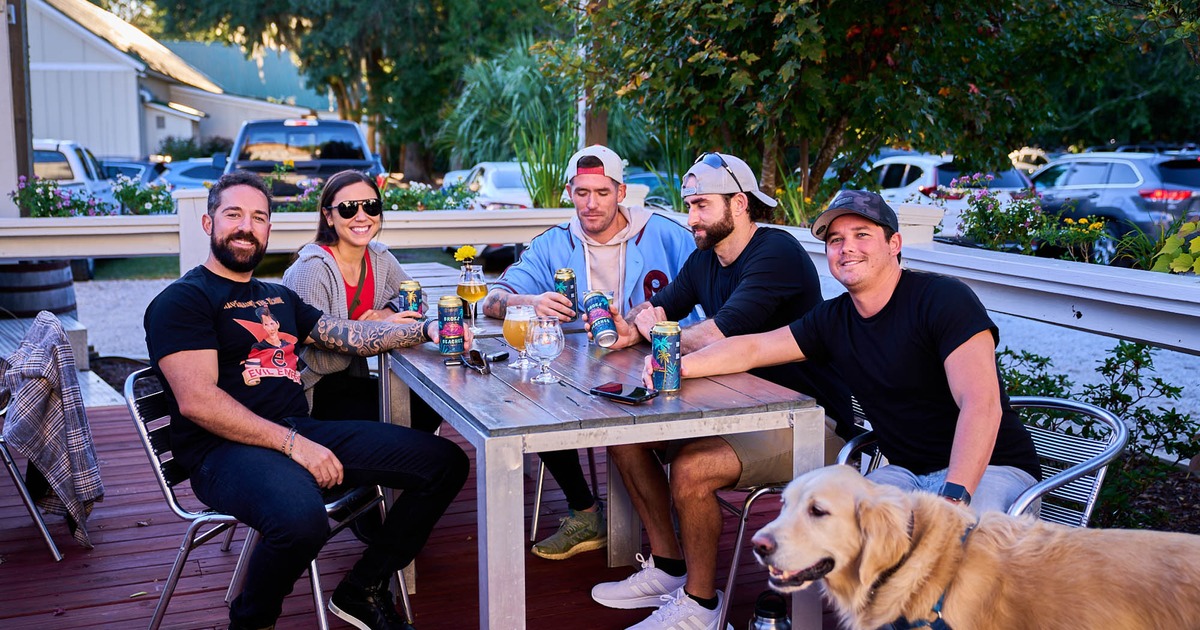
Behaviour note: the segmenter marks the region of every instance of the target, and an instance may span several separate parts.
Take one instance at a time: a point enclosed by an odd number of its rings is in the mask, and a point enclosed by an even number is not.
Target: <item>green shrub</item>
[[[164,185],[150,185],[143,187],[130,178],[124,175],[118,175],[113,183],[113,189],[114,197],[129,214],[141,215],[156,214],[175,214],[176,208],[171,194]]]
[[[86,191],[62,189],[56,181],[35,177],[28,179],[24,176],[19,176],[17,190],[10,192],[9,196],[17,207],[27,212],[29,217],[65,217],[98,216],[117,214],[117,210],[99,200]]]
[[[1180,221],[1176,230],[1165,237],[1161,247],[1154,256],[1152,270],[1156,271],[1176,273],[1200,273],[1200,221],[1192,221],[1184,222]],[[1173,231],[1168,229],[1164,234]]]

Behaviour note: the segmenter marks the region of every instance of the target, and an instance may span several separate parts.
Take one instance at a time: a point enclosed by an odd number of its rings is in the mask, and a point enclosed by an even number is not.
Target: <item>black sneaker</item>
[[[369,589],[362,589],[352,585],[344,579],[336,589],[330,599],[328,608],[334,615],[361,630],[416,630],[397,612],[392,595],[386,584]]]

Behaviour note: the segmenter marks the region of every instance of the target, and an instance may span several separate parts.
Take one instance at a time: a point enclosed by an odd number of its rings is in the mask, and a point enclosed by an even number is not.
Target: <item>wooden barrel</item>
[[[25,262],[0,266],[0,309],[0,316],[8,317],[29,318],[36,316],[39,311],[46,310],[55,314],[77,317],[73,275],[69,260]]]

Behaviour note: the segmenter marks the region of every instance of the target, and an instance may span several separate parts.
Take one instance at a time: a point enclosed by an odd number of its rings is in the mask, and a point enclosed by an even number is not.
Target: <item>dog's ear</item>
[[[873,583],[881,573],[898,563],[911,547],[909,527],[911,516],[905,496],[900,493],[873,493],[859,496],[856,507],[862,545],[860,553],[859,576],[862,584],[868,585]]]

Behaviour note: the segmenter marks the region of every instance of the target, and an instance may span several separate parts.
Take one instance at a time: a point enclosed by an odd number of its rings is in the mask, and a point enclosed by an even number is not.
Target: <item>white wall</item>
[[[171,136],[178,138],[196,138],[198,134],[198,123],[187,116],[171,111],[164,111],[166,108],[143,104],[143,133],[144,143],[141,149],[144,155],[157,153],[166,137]],[[162,119],[163,127],[159,128],[159,119]]]
[[[215,94],[194,88],[183,86],[170,86],[171,101],[190,106],[206,113],[207,117],[201,120],[199,125],[201,140],[217,136],[234,139],[243,122],[247,120],[266,119],[297,118],[301,117],[310,111],[306,108],[278,104],[225,94]]]
[[[0,218],[19,217],[19,211],[9,198],[8,193],[16,189],[17,181],[17,168],[15,152],[16,140],[15,136],[11,66],[10,60],[8,27],[0,24],[0,54]],[[6,9],[6,2],[0,2],[0,8]]]

